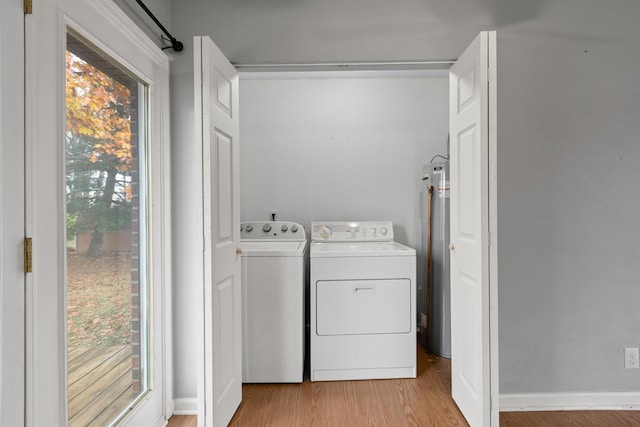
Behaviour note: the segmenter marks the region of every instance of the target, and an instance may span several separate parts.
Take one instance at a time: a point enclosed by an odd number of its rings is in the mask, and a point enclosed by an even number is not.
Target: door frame
[[[23,5],[21,0],[5,0],[0,5],[0,195],[0,413],[0,425],[24,425],[24,392],[25,388],[24,371],[24,343],[25,336],[24,307],[25,274],[23,270],[24,208],[24,22]]]
[[[488,232],[489,258],[488,270],[489,274],[489,327],[490,367],[490,425],[498,427],[499,423],[500,400],[499,391],[499,362],[498,283],[498,225],[497,214],[498,210],[497,197],[497,118],[497,35],[496,31],[488,31],[488,151],[488,180],[489,210],[488,214],[489,226]]]
[[[158,393],[162,415],[153,425],[163,425],[173,412],[172,338],[170,164],[169,127],[169,59],[112,0],[94,0],[81,5],[83,10],[77,10],[64,0],[60,0],[54,11],[56,52],[64,51],[68,27],[128,68],[149,84],[149,123],[150,147],[148,151],[148,212],[151,231],[147,250],[153,253],[153,263],[149,264],[148,271],[153,287],[150,291],[149,313],[162,316],[157,320],[152,319],[149,341],[151,388]],[[37,66],[42,64],[38,57],[39,40],[47,30],[37,27],[35,16],[52,12],[45,9],[45,3],[34,5],[33,15],[27,15],[25,21],[25,153],[25,197],[27,201],[25,217],[25,233],[34,239],[34,273],[26,276],[26,295],[25,426],[40,425],[44,419],[55,424],[60,421],[66,424],[67,404],[66,304],[64,286],[52,286],[42,274],[38,275],[38,244],[47,238],[63,239],[65,226],[59,225],[45,238],[40,235],[42,228],[37,228],[36,195],[36,157],[42,125],[35,106],[39,103]],[[64,76],[64,57],[48,65],[50,72],[58,75],[55,100],[58,117],[57,127],[64,128],[64,83],[59,76]],[[145,74],[117,52],[130,45],[144,52],[146,60],[153,64],[153,72]],[[40,320],[40,309],[46,304],[58,305],[55,325]],[[43,368],[37,365],[44,358],[43,351],[49,353],[47,369],[54,371],[55,381],[43,387]],[[59,175],[64,169],[64,148],[59,146],[54,149],[57,155],[51,160]],[[73,18],[83,12],[100,17],[103,23],[95,29],[91,22],[79,22]],[[103,42],[106,25],[118,28],[117,42]],[[120,422],[126,426],[132,415],[144,413],[148,405],[137,407]],[[59,193],[54,208],[59,213],[65,211],[63,198]],[[54,285],[65,281],[62,273],[53,278]],[[55,262],[62,266],[64,257],[57,256]],[[45,303],[42,296],[43,292],[49,296]],[[141,401],[149,400],[148,393]],[[60,182],[57,188],[64,188]]]
[[[498,289],[498,227],[497,214],[498,210],[497,197],[497,82],[497,31],[486,31],[487,35],[488,56],[487,61],[488,68],[487,75],[487,103],[488,115],[487,132],[488,150],[486,170],[488,171],[488,214],[487,246],[488,256],[487,265],[483,266],[488,270],[488,278],[489,296],[488,307],[483,307],[489,314],[489,346],[489,375],[490,397],[490,426],[499,426],[500,399],[499,390],[499,329],[498,308],[499,304]]]

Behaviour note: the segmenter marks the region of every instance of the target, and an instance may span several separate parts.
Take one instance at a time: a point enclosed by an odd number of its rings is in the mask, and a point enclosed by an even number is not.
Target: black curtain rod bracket
[[[162,51],[171,47],[174,51],[178,52],[182,51],[184,47],[183,43],[179,41],[168,32],[168,31],[148,8],[141,0],[135,0],[138,4],[147,14],[163,32],[169,39],[161,38],[170,42],[171,46],[162,47]]]

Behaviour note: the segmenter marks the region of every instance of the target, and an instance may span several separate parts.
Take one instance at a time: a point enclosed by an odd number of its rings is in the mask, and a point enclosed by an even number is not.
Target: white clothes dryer
[[[275,221],[261,222],[256,221],[241,223],[242,271],[242,319],[243,383],[299,383],[303,381],[304,362],[305,304],[306,255],[308,247],[304,228],[298,223]]]
[[[390,378],[416,378],[416,251],[393,240],[393,224],[389,221],[355,221],[351,222],[314,222],[311,229],[310,262],[311,281],[310,286],[310,381],[347,380]]]

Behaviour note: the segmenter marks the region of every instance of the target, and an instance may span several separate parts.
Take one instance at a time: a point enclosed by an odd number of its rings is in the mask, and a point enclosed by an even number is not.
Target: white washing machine
[[[304,362],[305,302],[306,255],[308,247],[304,228],[300,224],[280,221],[256,222],[241,223],[242,271],[242,309],[243,383],[298,383],[303,381]]]
[[[357,222],[313,222],[311,232],[310,259],[310,320],[311,324],[310,341],[310,381],[348,380],[390,378],[416,378],[416,250],[393,241],[393,224],[389,221],[361,221]]]

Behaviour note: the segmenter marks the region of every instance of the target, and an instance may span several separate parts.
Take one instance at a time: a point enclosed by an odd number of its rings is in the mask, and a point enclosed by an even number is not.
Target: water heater
[[[429,319],[429,351],[447,358],[451,358],[451,324],[450,301],[450,288],[449,217],[450,209],[449,196],[450,192],[449,181],[449,162],[445,161],[440,163],[430,163],[429,168],[429,183],[434,186],[432,199],[431,250],[431,283]]]

